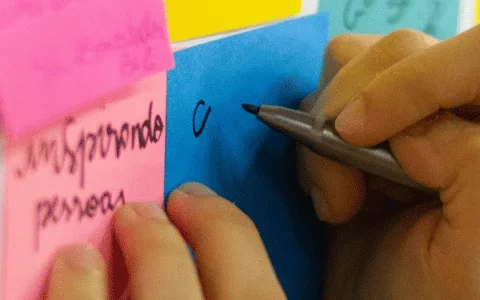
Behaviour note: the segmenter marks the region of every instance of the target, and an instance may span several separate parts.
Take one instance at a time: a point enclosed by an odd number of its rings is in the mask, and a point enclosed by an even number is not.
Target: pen
[[[333,121],[329,120],[324,115],[312,115],[308,113],[277,106],[262,105],[257,107],[249,104],[243,104],[242,107],[248,112],[257,116],[257,119],[261,121],[273,129],[282,133],[294,139],[298,142],[304,145],[317,154],[337,161],[361,170],[367,173],[381,177],[397,183],[430,193],[434,193],[438,191],[428,187],[412,179],[408,175],[401,167],[391,152],[387,149],[380,147],[360,147],[354,146],[348,143],[341,138],[335,129]]]

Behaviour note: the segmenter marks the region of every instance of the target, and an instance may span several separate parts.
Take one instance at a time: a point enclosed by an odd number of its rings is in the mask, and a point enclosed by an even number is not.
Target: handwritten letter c
[[[194,111],[193,118],[193,132],[196,138],[198,138],[202,133],[205,127],[207,121],[212,109],[211,107],[208,107],[207,111],[205,115],[201,124],[200,128],[197,131],[196,124],[196,115],[199,107],[202,106],[206,105],[205,101],[204,100],[200,100],[197,104]]]

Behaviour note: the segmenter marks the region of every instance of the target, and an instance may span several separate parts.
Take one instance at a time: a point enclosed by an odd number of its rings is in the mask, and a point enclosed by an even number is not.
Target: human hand
[[[399,30],[387,36],[343,35],[333,39],[327,49],[325,67],[317,103],[307,102],[303,104],[304,109],[319,111],[336,120],[336,127],[341,136],[350,143],[361,146],[373,146],[388,139],[392,151],[405,171],[417,181],[440,190],[440,197],[434,201],[427,196],[413,197],[408,190],[365,175],[358,171],[317,156],[303,147],[298,147],[299,174],[303,188],[313,199],[317,213],[322,220],[332,224],[345,224],[335,226],[330,249],[325,292],[325,299],[480,299],[480,126],[472,121],[479,116],[480,92],[480,50],[480,26],[444,42],[411,30]],[[395,203],[379,196],[386,193],[395,197]]]
[[[213,299],[285,299],[284,293],[277,279],[261,239],[253,222],[233,204],[217,195],[206,187],[198,184],[186,184],[173,192],[169,198],[167,216],[156,203],[143,203],[127,204],[116,212],[114,219],[115,234],[123,254],[129,275],[129,290],[131,299],[141,300],[162,299],[174,300]],[[52,269],[47,299],[54,300],[93,299],[97,300],[108,299],[105,265],[101,256],[92,246],[82,245],[74,245],[66,248],[57,255]],[[197,271],[189,253],[187,242],[195,252]]]

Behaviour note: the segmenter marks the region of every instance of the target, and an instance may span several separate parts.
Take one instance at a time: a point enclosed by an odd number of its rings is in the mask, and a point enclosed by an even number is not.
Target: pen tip
[[[252,114],[257,115],[259,111],[259,107],[249,104],[242,104],[243,109],[248,112]]]

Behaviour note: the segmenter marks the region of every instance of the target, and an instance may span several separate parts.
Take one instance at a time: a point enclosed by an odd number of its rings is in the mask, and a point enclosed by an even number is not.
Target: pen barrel
[[[376,147],[359,147],[351,145],[342,139],[336,131],[334,126],[334,122],[330,120],[326,120],[323,116],[313,116],[308,113],[276,106],[261,106],[257,115],[257,118],[272,128],[292,138],[311,149],[314,152],[327,158],[346,164],[370,174],[385,178],[391,181],[429,193],[436,193],[439,191],[428,187],[412,179],[401,167],[398,162],[389,150],[380,146]]]
[[[333,159],[361,170],[367,173],[388,179],[388,180],[426,192],[433,193],[437,191],[424,185],[412,179],[401,167],[398,162],[389,150],[381,147],[357,147],[350,144],[343,140],[336,131],[332,121],[328,121],[322,124],[321,130],[316,129],[311,131],[315,137],[313,142],[305,145],[317,154]]]

